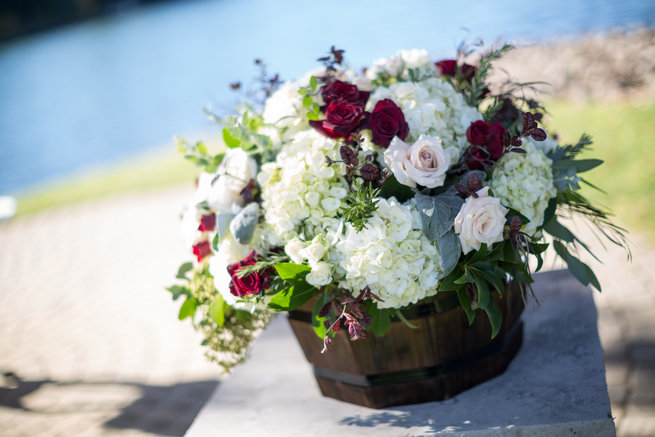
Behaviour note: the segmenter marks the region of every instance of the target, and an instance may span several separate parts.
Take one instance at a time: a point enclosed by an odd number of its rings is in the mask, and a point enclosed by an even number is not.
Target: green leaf
[[[551,220],[544,224],[543,229],[545,231],[549,234],[558,239],[571,243],[575,241],[576,239],[575,235],[567,228],[558,222],[554,216]]]
[[[327,293],[323,293],[319,298],[315,304],[312,313],[312,326],[314,331],[319,338],[323,339],[328,330],[325,327],[324,323],[327,317],[319,317],[319,313],[322,308],[326,304],[330,301],[330,297]]]
[[[310,83],[309,84],[312,91],[316,91],[318,85],[318,81],[316,77],[314,76],[313,75],[310,79]]]
[[[294,310],[305,304],[308,300],[312,298],[316,290],[317,289],[304,281],[296,283],[274,295],[268,305],[269,308],[275,311],[289,311]]]
[[[485,279],[476,273],[472,273],[471,275],[476,288],[478,301],[477,302],[476,308],[480,308],[485,309],[489,303],[492,299],[488,284]]]
[[[395,177],[391,174],[380,187],[380,196],[386,199],[391,197],[395,197],[400,203],[407,201],[415,196],[415,190],[408,186],[399,183]]]
[[[495,300],[492,298],[488,305],[486,306],[485,311],[489,319],[492,329],[492,338],[495,338],[499,332],[502,325],[502,313]]]
[[[225,127],[222,132],[223,139],[225,143],[228,148],[235,148],[240,147],[241,141],[233,134],[237,132],[235,128],[231,128]]]
[[[303,96],[306,95],[307,95],[308,91],[306,88],[301,88],[298,90],[298,94]]]
[[[193,266],[193,262],[184,262],[179,268],[177,273],[176,278],[181,279],[187,279],[186,276],[187,273],[192,270]]]
[[[253,237],[259,217],[259,207],[258,203],[254,202],[248,205],[239,212],[231,221],[229,227],[230,231],[235,239],[240,244],[245,245],[249,244]]]
[[[193,318],[197,307],[198,303],[196,299],[192,297],[187,297],[187,298],[181,307],[178,316],[178,320],[182,320],[188,317]]]
[[[499,269],[494,269],[489,263],[481,262],[477,262],[473,264],[473,265],[481,276],[493,285],[494,289],[502,293],[505,286],[504,282],[505,276],[505,272]]]
[[[207,149],[204,143],[202,142],[197,142],[196,145],[198,152],[204,155],[208,153]]]
[[[172,294],[172,298],[173,300],[177,300],[180,296],[185,295],[183,296],[188,296],[190,295],[190,291],[187,287],[178,285],[174,285],[167,288],[165,289],[167,290]]]
[[[412,329],[418,329],[418,326],[413,324],[409,322],[402,312],[398,309],[397,308],[394,312],[394,313],[406,326]]]
[[[604,161],[597,159],[592,159],[570,160],[566,159],[554,163],[553,168],[556,169],[562,169],[570,167],[574,168],[576,173],[582,173],[593,169],[604,163]]]
[[[367,305],[364,311],[371,316],[371,324],[367,329],[371,331],[375,336],[380,337],[384,335],[389,329],[391,324],[391,320],[390,315],[393,310],[389,309],[379,309],[374,301],[370,301]]]
[[[469,327],[474,321],[476,316],[475,312],[471,307],[472,301],[470,297],[466,293],[465,287],[457,288],[457,295],[460,302],[461,307],[465,312],[468,318],[469,322]]]
[[[279,263],[274,265],[275,268],[280,278],[286,281],[303,281],[307,273],[308,273],[312,270],[308,265],[291,263]]]
[[[307,95],[303,97],[302,102],[303,107],[307,108],[310,107],[313,101],[311,96]]]
[[[222,296],[219,293],[216,298],[209,308],[209,315],[212,320],[220,327],[224,325],[225,319],[225,302]]]

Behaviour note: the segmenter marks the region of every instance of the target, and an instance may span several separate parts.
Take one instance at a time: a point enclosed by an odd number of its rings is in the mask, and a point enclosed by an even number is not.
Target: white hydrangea
[[[266,101],[263,113],[263,119],[265,123],[270,124],[278,128],[285,128],[291,133],[307,128],[307,111],[302,104],[302,97],[298,92],[300,88],[300,84],[296,82],[284,82]]]
[[[439,78],[433,77],[419,82],[401,82],[392,84],[388,87],[379,87],[371,96],[367,105],[369,111],[373,109],[378,101],[389,98],[394,101],[402,110],[409,127],[407,142],[415,142],[422,134],[439,137],[450,158],[450,165],[456,163],[467,148],[466,131],[472,122],[482,119],[482,115],[474,108],[467,105],[463,97],[447,82],[443,81]]]
[[[335,271],[339,285],[356,293],[367,286],[384,301],[377,304],[381,308],[400,308],[437,293],[438,276],[441,272],[441,258],[436,248],[423,234],[419,212],[413,206],[400,204],[395,198],[379,200],[377,210],[369,221],[365,229],[358,231],[347,222],[343,228],[343,233],[338,233],[333,255],[331,261],[338,267]]]
[[[296,134],[291,141],[283,145],[275,161],[263,165],[257,179],[262,189],[262,204],[269,242],[274,245],[284,244],[301,233],[307,240],[319,234],[336,221],[337,212],[347,194],[347,185],[343,177],[344,167],[340,165],[327,166],[326,155],[335,160],[340,160],[338,143],[311,129]]]
[[[500,198],[503,205],[512,208],[522,214],[531,221],[523,227],[523,231],[530,235],[534,235],[538,227],[543,224],[544,214],[550,199],[556,195],[556,189],[553,182],[552,171],[552,161],[540,150],[536,147],[533,141],[523,138],[522,148],[527,152],[525,154],[515,153],[506,153],[498,161],[493,171],[490,185],[495,197]]]
[[[410,50],[401,50],[393,56],[386,58],[381,58],[374,61],[372,67],[367,70],[366,75],[370,80],[374,80],[381,74],[387,75],[391,77],[407,79],[409,69],[417,69],[419,77],[432,76],[436,75],[436,67],[428,55],[427,50],[417,49]]]

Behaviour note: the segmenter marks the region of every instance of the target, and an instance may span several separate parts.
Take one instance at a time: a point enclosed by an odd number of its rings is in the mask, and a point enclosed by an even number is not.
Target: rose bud
[[[208,241],[204,241],[194,245],[192,249],[193,253],[196,257],[198,262],[201,262],[204,258],[210,254],[211,254],[211,246],[209,242]]]

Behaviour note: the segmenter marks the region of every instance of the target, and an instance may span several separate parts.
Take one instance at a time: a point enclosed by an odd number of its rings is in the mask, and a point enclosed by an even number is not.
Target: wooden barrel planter
[[[479,314],[471,326],[454,293],[442,293],[429,302],[413,306],[402,314],[419,329],[414,329],[395,319],[386,335],[382,337],[369,336],[364,340],[351,342],[343,331],[336,335],[329,351],[321,355],[322,342],[313,331],[311,320],[313,301],[289,313],[290,324],[308,360],[313,366],[316,379],[324,396],[372,408],[378,408],[443,400],[503,373],[520,348],[523,334],[523,326],[520,317],[524,307],[524,297],[519,285],[510,284],[501,298],[495,296],[503,314],[503,323],[499,333],[492,341],[490,324],[484,314]]]

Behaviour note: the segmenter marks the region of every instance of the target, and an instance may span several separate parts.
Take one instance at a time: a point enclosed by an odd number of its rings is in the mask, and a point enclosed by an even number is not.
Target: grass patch
[[[198,173],[198,169],[186,161],[173,150],[169,152],[154,152],[134,159],[127,163],[117,164],[104,168],[88,170],[80,174],[57,181],[26,192],[17,196],[18,208],[16,216],[20,216],[67,204],[75,203],[114,194],[129,192],[138,192],[185,184],[191,184]]]
[[[642,105],[625,102],[615,103],[608,102],[579,104],[562,101],[555,101],[546,105],[550,112],[549,128],[560,133],[560,143],[576,142],[582,133],[589,133],[594,140],[593,151],[586,156],[605,160],[604,164],[588,173],[584,174],[585,179],[606,191],[607,195],[587,187],[583,187],[583,194],[595,203],[605,205],[614,211],[619,221],[634,230],[646,235],[651,242],[655,242],[655,231],[652,226],[655,221],[655,174],[652,166],[655,161],[655,148],[653,142],[655,135],[655,103]]]

